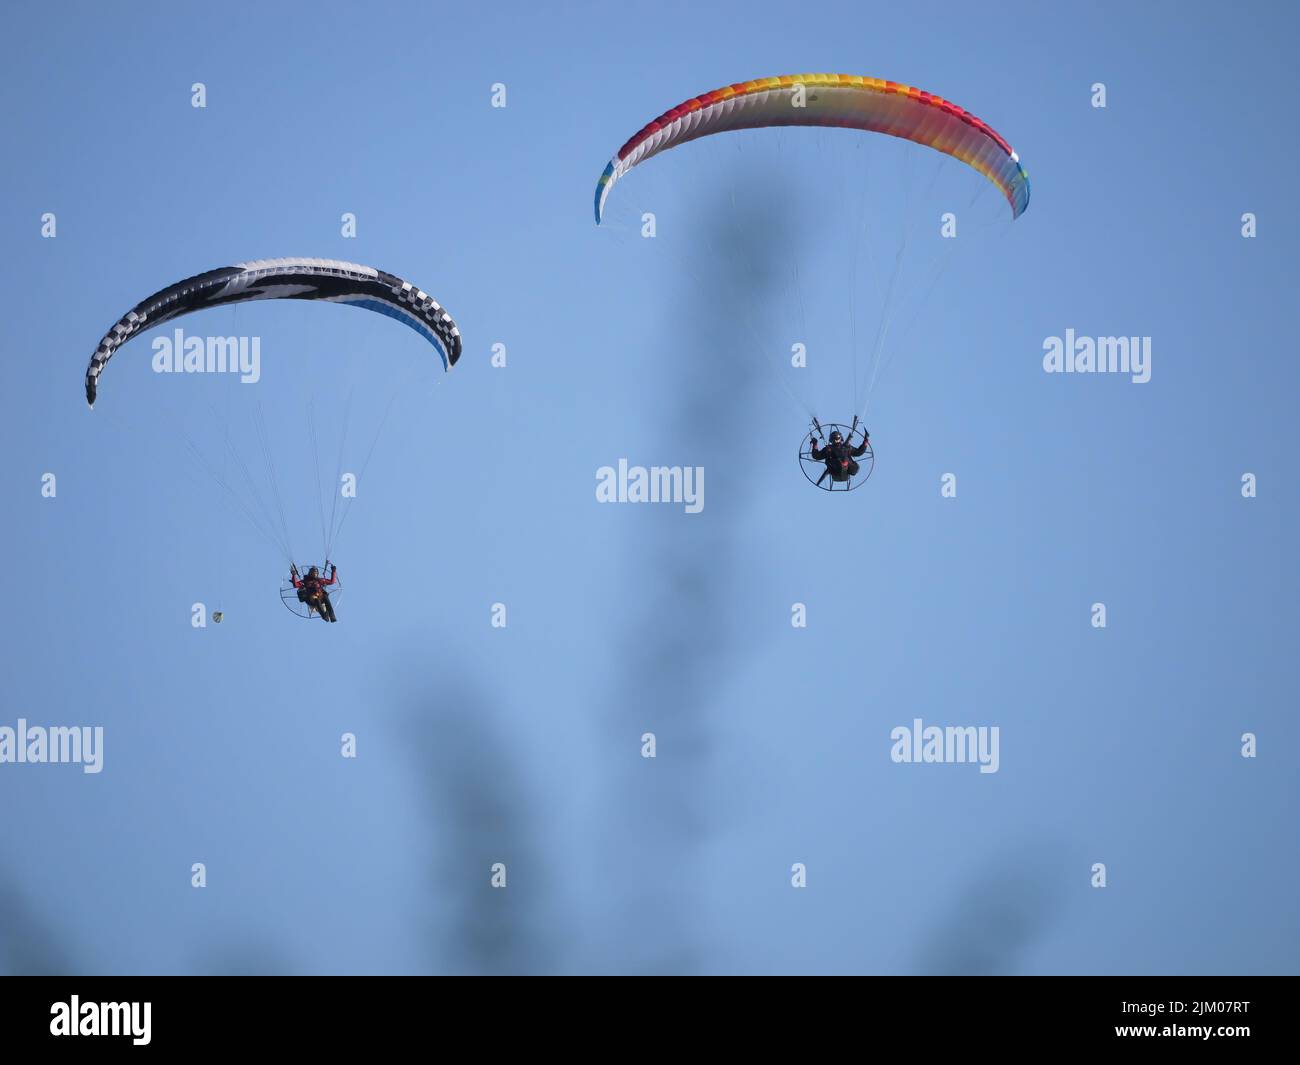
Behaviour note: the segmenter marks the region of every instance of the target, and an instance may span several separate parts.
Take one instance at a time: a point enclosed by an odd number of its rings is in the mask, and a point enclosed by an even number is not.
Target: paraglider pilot
[[[309,612],[316,612],[325,620],[332,623],[337,621],[326,587],[336,582],[336,567],[327,561],[326,566],[329,571],[328,579],[322,577],[317,567],[311,566],[306,575],[300,577],[296,565],[291,564],[291,582],[297,590],[297,599],[307,605]]]
[[[819,478],[818,485],[828,473],[834,482],[847,482],[860,473],[860,466],[855,460],[866,452],[870,436],[864,428],[862,444],[856,447],[846,442],[839,430],[833,430],[825,446],[819,448],[814,438],[811,448],[811,456],[814,461],[825,462],[826,472]]]

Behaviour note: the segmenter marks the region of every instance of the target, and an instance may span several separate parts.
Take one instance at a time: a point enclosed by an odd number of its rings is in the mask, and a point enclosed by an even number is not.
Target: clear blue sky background
[[[6,508],[2,723],[104,725],[106,770],[0,765],[0,969],[86,972],[1296,972],[1297,958],[1294,402],[1295,163],[1292,5],[927,5],[825,3],[813,17],[767,0],[749,4],[384,5],[27,5],[9,12],[0,71],[7,164],[0,176],[5,321],[0,466]],[[793,449],[804,422],[730,323],[738,310],[642,243],[595,229],[591,189],[612,151],[647,119],[690,95],[750,77],[809,69],[882,75],[944,94],[987,120],[1018,148],[1033,180],[1033,203],[988,255],[953,268],[872,403],[878,467],[866,489],[840,499],[813,491],[795,472]],[[428,346],[390,321],[340,308],[261,303],[185,321],[190,330],[261,335],[266,379],[258,388],[151,375],[147,340],[122,351],[88,413],[81,378],[94,342],[135,300],[176,279],[218,265],[286,254],[354,259],[410,277],[452,310],[467,340],[461,366],[437,382]],[[314,395],[324,441],[355,387],[346,466],[358,468],[389,397],[398,394],[336,553],[346,584],[336,627],[290,618],[275,596],[281,563],[189,459],[177,425],[199,438],[262,403],[300,555],[319,545],[305,397]],[[706,512],[596,504],[594,470],[620,459],[706,466]],[[1153,381],[1045,376],[1042,339],[1066,331],[1153,337]],[[891,763],[889,730],[914,719],[1001,727],[1001,771]],[[666,221],[710,215],[710,147],[699,144],[650,163],[614,194]],[[225,609],[222,626],[190,627],[194,601]],[[827,264],[802,280],[813,293],[844,278]],[[486,886],[495,861],[509,866],[508,890]],[[942,473],[958,474],[958,499],[939,499]],[[1259,734],[1259,758],[1239,757],[1242,733]],[[339,758],[342,733],[358,735],[359,759]],[[658,759],[638,757],[644,731],[658,735]],[[793,602],[808,604],[809,629],[789,626]],[[1242,473],[1258,475],[1259,499],[1240,498]],[[1259,239],[1239,237],[1245,211],[1259,216]],[[809,888],[789,887],[793,862],[807,863]],[[58,499],[40,498],[42,473],[58,475]],[[359,216],[357,239],[338,235],[343,212]],[[40,239],[43,213],[58,215],[58,239]],[[507,345],[509,369],[488,365],[492,344]],[[1095,601],[1108,604],[1108,628],[1088,625]],[[191,863],[206,863],[208,887],[190,888]],[[488,624],[496,601],[509,606],[507,630]],[[193,82],[208,86],[207,109],[189,106]],[[1108,86],[1106,110],[1089,106],[1094,81]],[[508,88],[505,110],[488,106],[493,82]]]

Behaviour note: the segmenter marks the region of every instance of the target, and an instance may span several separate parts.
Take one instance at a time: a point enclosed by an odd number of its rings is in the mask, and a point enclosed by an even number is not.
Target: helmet
[[[830,435],[830,441],[833,443],[840,443],[843,439],[842,434],[837,430],[833,430]]]
[[[319,571],[317,567],[313,565],[309,568],[307,576],[312,577],[319,576]]]

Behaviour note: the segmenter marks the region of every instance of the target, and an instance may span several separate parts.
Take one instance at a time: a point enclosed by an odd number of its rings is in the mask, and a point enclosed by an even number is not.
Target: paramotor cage
[[[820,423],[815,420],[812,427],[804,436],[799,454],[800,468],[808,481],[822,490],[835,492],[850,491],[864,483],[870,476],[874,466],[874,454],[866,435],[866,430],[855,421],[851,426],[838,423]],[[841,480],[833,479],[825,461],[813,459],[812,452],[815,445],[819,450],[827,446],[831,433],[839,431],[848,446],[855,448],[865,445],[866,449],[862,455],[853,460],[858,468],[858,472]]]
[[[299,617],[309,619],[320,616],[318,612],[310,608],[307,602],[300,597],[301,590],[294,587],[292,580],[286,577],[282,582],[280,589],[280,597],[286,608]],[[332,604],[337,604],[341,591],[341,581],[335,575],[335,581],[325,589],[329,596]],[[312,564],[306,564],[298,568],[300,578],[310,570]],[[321,575],[328,576],[325,566],[317,564],[316,568]]]

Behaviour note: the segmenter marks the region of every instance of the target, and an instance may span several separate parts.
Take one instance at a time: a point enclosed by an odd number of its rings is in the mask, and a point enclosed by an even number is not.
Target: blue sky
[[[6,331],[0,473],[6,497],[5,697],[0,722],[103,725],[105,771],[0,764],[0,893],[22,918],[0,936],[0,969],[79,972],[1296,972],[1294,619],[1296,502],[1289,463],[1297,379],[1290,325],[1296,242],[1290,5],[1100,4],[1069,14],[1038,6],[824,4],[816,18],[762,4],[389,5],[374,15],[350,5],[132,5],[130,18],[87,3],[16,10],[0,67],[10,164],[0,177]],[[665,233],[652,243],[591,224],[591,190],[610,154],[648,119],[691,95],[754,76],[824,70],[885,76],[943,94],[988,121],[1018,148],[1034,185],[1028,212],[960,254],[914,316],[870,402],[877,469],[863,490],[837,499],[799,478],[793,457],[806,420],[755,354],[751,319],[779,352],[805,328],[832,367],[852,364],[829,308],[854,297],[835,249],[850,134],[695,143],[645,164],[614,191],[626,218],[654,210]],[[335,307],[263,303],[193,317],[187,329],[261,336],[265,376],[258,386],[150,374],[147,339],[118,354],[89,413],[80,383],[95,341],[135,301],[174,280],[221,264],[296,254],[367,262],[413,280],[452,311],[466,339],[461,365],[444,377],[420,338],[381,318]],[[350,395],[344,466],[358,468],[383,425],[335,554],[346,585],[335,627],[292,619],[276,599],[282,564],[186,453],[264,410],[297,554],[319,545],[308,402],[330,467]],[[595,470],[618,461],[705,467],[706,510],[596,503]],[[1000,728],[1000,769],[892,763],[890,731],[915,719]],[[1152,381],[1043,373],[1043,341],[1065,333],[1152,337]],[[794,390],[823,414],[842,400],[844,374],[812,372]],[[789,257],[799,258],[809,314],[790,325]],[[874,159],[928,173],[927,152],[868,147]],[[192,602],[226,611],[221,626],[191,627]],[[979,179],[948,165],[940,178],[975,191]],[[488,888],[491,863],[506,862],[509,887]],[[338,757],[345,732],[358,736],[359,758]],[[791,628],[792,603],[807,605],[809,628]],[[658,736],[656,759],[639,757],[643,732]],[[1259,217],[1259,237],[1241,239],[1244,212]],[[808,888],[789,886],[793,863],[807,864]],[[1245,732],[1259,736],[1259,757],[1240,757]]]

